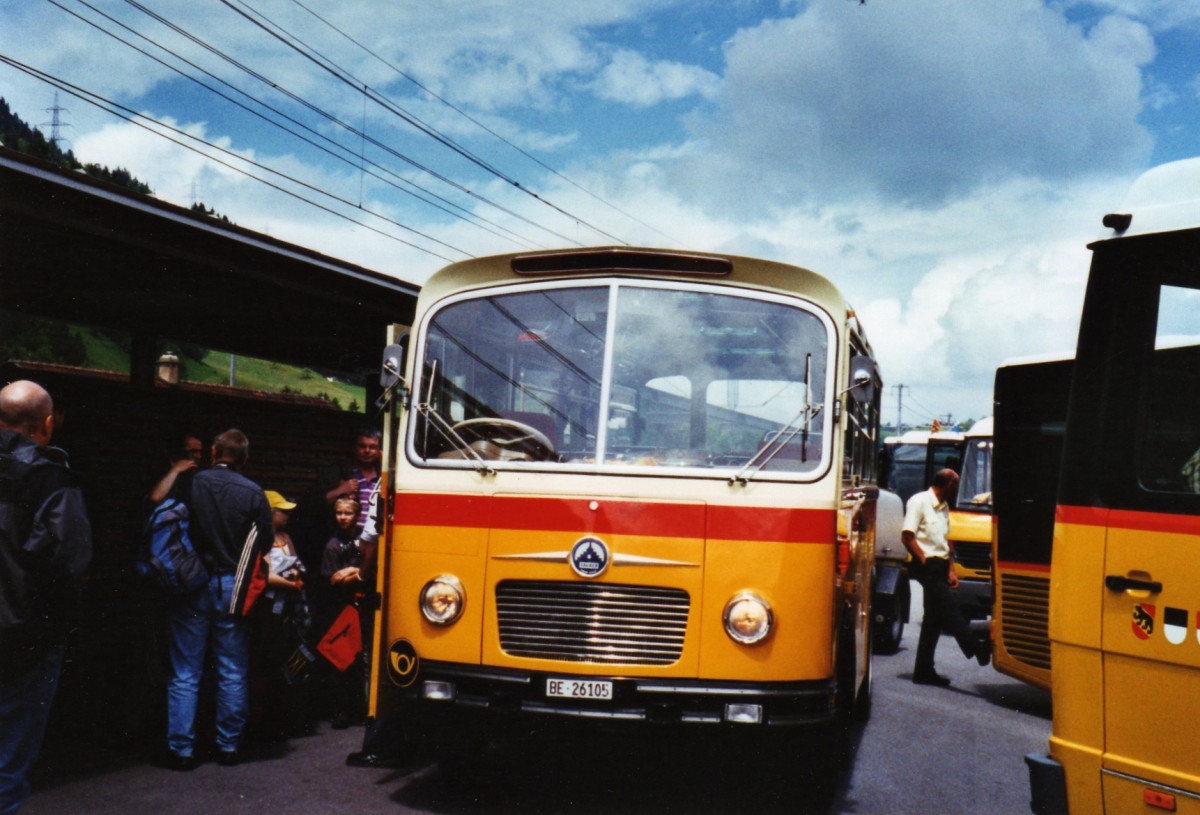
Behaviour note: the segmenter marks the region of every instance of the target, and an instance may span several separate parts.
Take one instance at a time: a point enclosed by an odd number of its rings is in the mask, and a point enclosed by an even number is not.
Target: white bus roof
[[[1200,228],[1200,156],[1164,164],[1146,171],[1134,182],[1117,212],[1104,217],[1105,232],[1103,238],[1118,238],[1194,228]]]
[[[969,430],[965,431],[963,435],[968,438],[982,436],[993,436],[993,417],[985,417],[975,422]]]
[[[884,444],[915,444],[922,445],[927,444],[930,439],[955,441],[963,439],[963,434],[955,431],[943,431],[933,432],[926,430],[911,430],[899,435],[895,435],[884,439]]]

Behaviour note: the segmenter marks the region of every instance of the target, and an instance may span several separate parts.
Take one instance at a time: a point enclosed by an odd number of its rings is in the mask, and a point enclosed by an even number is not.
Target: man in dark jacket
[[[265,556],[273,544],[271,513],[262,489],[238,472],[248,459],[249,442],[241,430],[231,429],[217,436],[212,448],[213,468],[195,474],[189,499],[191,540],[209,572],[209,582],[195,592],[173,598],[170,621],[170,658],[173,673],[168,682],[168,750],[164,763],[169,769],[188,770],[195,768],[195,717],[206,653],[211,640],[217,675],[216,745],[218,763],[227,767],[238,763],[240,743],[248,713],[249,630],[243,615],[249,587],[257,574],[266,583]]]
[[[84,574],[92,557],[91,531],[82,496],[60,451],[47,448],[55,424],[52,398],[41,386],[29,381],[16,381],[0,390],[0,815],[15,814],[29,795],[28,772],[39,752],[57,685],[68,631],[77,621]]]

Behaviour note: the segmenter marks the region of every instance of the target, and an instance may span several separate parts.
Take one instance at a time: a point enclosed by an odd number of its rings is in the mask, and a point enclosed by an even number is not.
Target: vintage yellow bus
[[[1121,211],[1103,217],[1110,234],[1092,245],[1093,258],[1083,310],[1068,403],[1062,467],[1058,486],[1051,574],[1049,630],[1052,662],[1053,730],[1048,756],[1029,755],[1035,813],[1200,812],[1200,591],[1200,248],[1200,158],[1152,169],[1136,183]]]
[[[976,422],[964,432],[958,446],[960,465],[954,468],[960,475],[960,485],[956,501],[950,509],[950,540],[955,552],[954,569],[959,579],[958,604],[969,619],[984,620],[990,616],[992,605],[992,540],[993,536],[992,487],[993,418],[988,416]]]
[[[881,380],[864,330],[834,285],[806,269],[750,258],[631,248],[591,248],[483,258],[449,265],[423,286],[409,339],[386,354],[395,418],[388,431],[397,448],[387,474],[389,523],[379,553],[380,596],[370,708],[373,732],[384,733],[387,717],[402,716],[404,732],[454,742],[464,725],[477,741],[487,727],[564,720],[600,725],[801,733],[814,740],[830,737],[825,727],[864,711],[870,695],[870,610]]]

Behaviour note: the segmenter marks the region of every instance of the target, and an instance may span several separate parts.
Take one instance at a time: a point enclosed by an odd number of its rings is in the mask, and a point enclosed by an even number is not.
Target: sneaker
[[[217,754],[216,761],[218,765],[226,767],[235,766],[240,763],[241,758],[239,750],[219,750]]]
[[[989,640],[981,640],[974,655],[981,667],[985,667],[990,663],[992,654],[992,646]]]
[[[914,674],[913,679],[913,684],[934,686],[941,687],[946,687],[951,684],[951,680],[947,677],[935,673],[923,674]]]
[[[175,771],[185,772],[194,770],[198,766],[198,762],[194,755],[182,755],[167,749],[154,764],[158,767]]]

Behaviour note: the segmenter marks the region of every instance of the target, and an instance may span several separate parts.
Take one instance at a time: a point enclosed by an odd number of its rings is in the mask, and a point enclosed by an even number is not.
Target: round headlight
[[[727,634],[735,641],[742,644],[753,644],[763,641],[769,634],[773,626],[773,616],[769,603],[751,592],[743,591],[731,598],[724,609],[723,618]]]
[[[465,595],[461,582],[453,575],[442,575],[427,582],[420,593],[420,609],[427,620],[437,625],[450,625],[461,616],[465,602]]]

